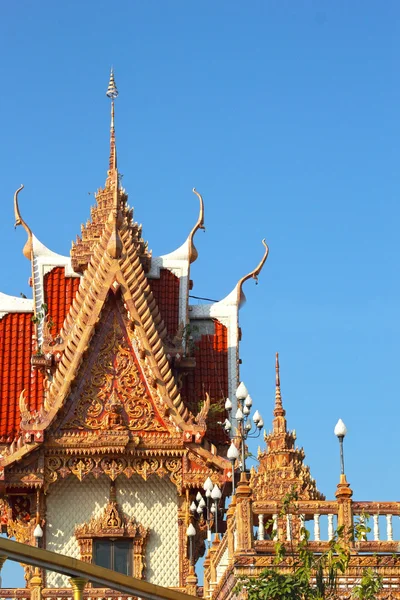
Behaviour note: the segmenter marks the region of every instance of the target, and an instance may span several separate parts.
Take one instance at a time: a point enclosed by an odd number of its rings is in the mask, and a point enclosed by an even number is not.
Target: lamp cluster
[[[245,441],[249,438],[255,438],[259,436],[264,425],[264,422],[258,410],[256,410],[252,418],[253,423],[251,422],[250,415],[253,402],[244,383],[242,381],[236,390],[237,408],[234,418],[237,424],[236,430],[237,434],[231,436],[232,441],[229,449],[227,455],[233,466],[239,456],[239,452],[234,440],[237,439],[240,441],[241,451],[241,471],[246,471],[245,456]],[[231,400],[227,398],[225,404],[225,408],[229,416],[222,425],[226,432],[230,433],[232,429],[231,414],[233,407]],[[233,492],[234,494],[234,469],[232,469]]]
[[[189,509],[192,514],[197,514],[201,517],[206,510],[207,538],[210,543],[211,539],[211,531],[212,521],[215,521],[215,533],[218,534],[218,517],[219,501],[222,497],[222,493],[218,485],[213,483],[209,476],[203,484],[205,499],[199,491],[196,496],[196,503],[194,500],[190,505]],[[187,530],[187,535],[190,536],[189,530],[190,524]]]

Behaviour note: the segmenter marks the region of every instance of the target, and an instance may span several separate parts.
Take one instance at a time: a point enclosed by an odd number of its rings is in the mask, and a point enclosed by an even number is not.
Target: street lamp
[[[189,539],[189,556],[190,566],[193,566],[193,538],[196,534],[196,530],[192,523],[191,522],[187,528],[186,533],[186,534]]]
[[[211,492],[211,497],[214,501],[215,513],[215,532],[217,536],[218,534],[218,507],[219,501],[222,496],[221,490],[220,489],[217,484],[215,484]]]
[[[344,423],[341,419],[339,419],[334,429],[334,434],[338,437],[340,446],[340,453],[341,471],[341,475],[344,475],[344,461],[343,442],[344,438],[347,433],[347,429]]]
[[[239,456],[239,452],[233,441],[232,441],[227,453],[227,457],[230,461],[232,465],[232,495],[236,494],[235,493],[235,470],[234,466],[236,461]]]
[[[236,412],[234,417],[237,423],[236,434],[230,439],[239,439],[241,448],[241,471],[246,471],[245,455],[246,447],[246,440],[249,438],[258,438],[264,425],[263,420],[258,410],[255,411],[252,419],[254,423],[254,428],[252,431],[252,424],[250,418],[251,409],[253,402],[244,383],[241,382],[236,391],[236,396],[238,404]],[[229,420],[233,407],[232,403],[228,397],[225,403],[225,408],[228,412],[229,418],[222,424],[226,432],[229,433],[232,427],[230,420]],[[238,457],[235,453],[238,449],[232,444],[228,451],[228,458],[233,464]],[[234,472],[232,476],[233,486],[233,494],[234,492]]]

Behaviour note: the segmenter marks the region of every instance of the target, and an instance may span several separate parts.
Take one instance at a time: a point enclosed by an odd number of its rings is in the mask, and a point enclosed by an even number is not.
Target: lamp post
[[[339,419],[334,429],[334,434],[338,437],[340,446],[340,455],[341,471],[341,475],[344,475],[345,471],[344,470],[344,461],[343,442],[344,438],[347,433],[347,429],[342,419]]]
[[[236,494],[235,493],[235,474],[234,465],[236,461],[239,456],[239,452],[235,445],[233,441],[232,441],[227,453],[227,457],[230,461],[232,465],[232,495]]]
[[[189,539],[189,557],[190,565],[193,566],[193,538],[196,534],[196,532],[195,528],[191,522],[187,528],[186,533],[186,534]]]
[[[217,537],[218,535],[218,507],[219,501],[222,496],[221,490],[220,489],[217,484],[215,484],[211,492],[211,497],[214,501],[215,513],[215,533]]]
[[[215,533],[218,534],[218,504],[222,496],[222,492],[217,484],[213,484],[211,479],[209,476],[204,483],[203,488],[205,491],[206,501],[199,491],[196,496],[197,505],[194,500],[190,505],[189,509],[193,516],[197,513],[199,520],[203,515],[206,509],[207,537],[208,542],[211,542],[211,513],[214,517],[215,527]],[[211,505],[211,500],[213,501]]]
[[[240,442],[241,462],[241,471],[246,471],[246,440],[249,438],[258,438],[264,425],[263,420],[258,410],[255,411],[252,420],[254,424],[254,430],[250,418],[250,413],[253,402],[244,383],[242,381],[236,390],[237,406],[237,410],[234,417],[237,424],[236,431],[236,435],[231,436],[232,440],[236,439]],[[233,464],[239,455],[237,448],[232,442],[228,452],[228,458]],[[228,418],[221,424],[226,432],[230,433],[232,426],[231,422]],[[227,398],[225,404],[225,408],[230,418],[233,407],[231,400]],[[234,468],[232,477],[233,483],[233,494],[234,492]]]

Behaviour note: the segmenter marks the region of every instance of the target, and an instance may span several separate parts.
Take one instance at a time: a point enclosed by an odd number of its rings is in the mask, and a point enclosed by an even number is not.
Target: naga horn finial
[[[14,195],[14,205],[15,223],[14,227],[16,228],[17,226],[22,225],[26,232],[28,237],[28,239],[23,249],[23,255],[29,260],[31,260],[32,250],[33,249],[32,232],[30,228],[27,224],[22,217],[20,213],[18,199],[19,192],[24,189],[24,185],[22,184],[16,191]]]
[[[190,264],[194,262],[197,258],[198,254],[197,250],[194,245],[194,236],[196,232],[200,229],[205,230],[204,221],[204,202],[201,194],[197,192],[196,188],[191,189],[195,195],[196,194],[199,199],[200,206],[199,209],[199,215],[196,223],[189,235],[189,260]]]
[[[265,263],[269,253],[269,248],[266,242],[263,238],[262,243],[265,249],[264,254],[261,260],[255,269],[250,272],[239,280],[237,288],[238,300],[238,305],[244,302],[245,298],[242,289],[243,285],[247,280],[251,278],[255,279],[257,285],[258,281],[258,277]]]

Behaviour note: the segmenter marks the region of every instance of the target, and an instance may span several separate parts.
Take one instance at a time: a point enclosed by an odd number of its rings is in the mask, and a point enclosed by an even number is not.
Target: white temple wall
[[[150,529],[146,550],[146,562],[145,577],[146,581],[167,587],[175,587],[179,586],[178,523],[178,499],[176,487],[169,479],[160,479],[157,475],[150,476],[146,482],[137,474],[128,479],[122,475],[116,481],[117,500],[122,511],[127,517],[135,517],[136,521]],[[59,480],[50,486],[47,497],[46,526],[46,549],[80,559],[78,543],[74,535],[75,527],[100,515],[109,500],[110,480],[104,476],[97,479],[90,475],[81,482],[74,476]],[[47,572],[47,587],[70,587],[67,577],[53,572]]]

